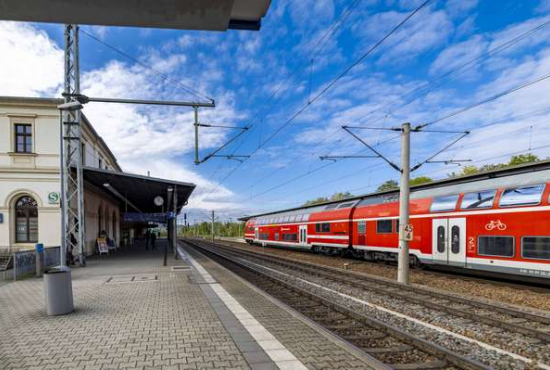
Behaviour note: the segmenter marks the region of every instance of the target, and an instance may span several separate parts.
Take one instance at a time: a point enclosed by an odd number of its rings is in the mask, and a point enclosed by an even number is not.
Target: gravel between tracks
[[[544,314],[550,314],[550,291],[546,293],[533,291],[514,286],[497,285],[490,282],[463,280],[456,277],[448,277],[443,275],[427,273],[421,270],[411,270],[410,280],[414,284],[436,288],[445,291],[459,294],[461,296],[470,296],[476,298],[480,298],[543,311]],[[396,268],[378,263],[356,260],[333,256],[326,256],[286,249],[266,248],[237,242],[221,241],[223,243],[249,251],[258,252],[279,256],[303,262],[308,262],[392,279],[396,278]]]
[[[249,264],[254,268],[263,270],[267,274],[290,283],[313,293],[327,298],[356,311],[361,312],[368,316],[397,327],[418,337],[442,346],[456,353],[468,356],[496,369],[533,369],[538,368],[534,363],[529,364],[511,357],[482,347],[476,344],[434,330],[375,308],[364,305],[325,289],[316,287],[297,278],[297,271],[287,271],[291,275],[283,275],[269,269],[272,268],[280,271],[285,270],[280,267],[271,267],[267,264],[252,264],[246,259],[238,258],[243,264]],[[338,292],[354,296],[368,301],[369,297],[364,292],[359,294],[356,289],[344,286],[335,282],[330,282],[320,278],[314,278],[310,276],[306,280],[315,282],[325,288],[332,289]],[[433,316],[433,312],[428,312],[425,307],[416,307],[417,311],[425,311],[426,318]],[[463,320],[457,320],[456,322],[448,325],[464,326]],[[436,316],[429,321],[438,320]],[[541,353],[535,357],[544,357]],[[477,329],[482,331],[482,326]]]

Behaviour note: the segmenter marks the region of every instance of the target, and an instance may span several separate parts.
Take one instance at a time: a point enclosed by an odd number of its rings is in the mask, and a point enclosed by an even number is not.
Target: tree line
[[[232,222],[226,221],[228,222],[214,222],[214,231],[215,237],[243,237],[244,222]],[[178,234],[182,236],[190,236],[211,237],[211,222],[205,222],[197,223],[197,224],[185,226],[180,226],[178,229]]]
[[[533,154],[522,154],[513,156],[512,156],[509,161],[501,163],[487,164],[482,166],[468,165],[461,166],[460,171],[448,173],[448,178],[452,178],[486,172],[505,168],[522,164],[534,163],[540,161],[539,157]],[[354,195],[349,192],[338,192],[329,197],[319,197],[308,201],[303,204],[304,206],[313,205],[330,201],[337,201],[353,197]],[[376,192],[380,192],[399,189],[399,183],[394,180],[389,180],[377,187]],[[434,180],[427,176],[419,176],[410,179],[410,186],[418,185],[433,182]]]

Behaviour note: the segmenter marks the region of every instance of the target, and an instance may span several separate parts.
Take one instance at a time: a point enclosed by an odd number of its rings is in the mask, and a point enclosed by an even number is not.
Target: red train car
[[[413,239],[410,243],[410,262],[412,266],[432,265],[509,274],[550,278],[550,160],[538,163],[425,184],[411,188],[410,219],[414,229]],[[338,254],[344,250],[369,260],[395,260],[397,255],[399,216],[398,190],[380,193],[370,194],[339,201],[263,214],[246,218],[245,237],[248,243],[309,249],[328,254]]]

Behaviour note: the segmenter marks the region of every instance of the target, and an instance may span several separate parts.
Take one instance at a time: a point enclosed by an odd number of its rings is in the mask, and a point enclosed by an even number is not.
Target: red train
[[[411,189],[410,214],[414,232],[410,247],[410,262],[412,266],[435,265],[544,278],[550,279],[550,160],[506,169],[444,180],[416,186]],[[399,191],[388,191],[351,198],[344,200],[262,214],[241,219],[246,222],[244,237],[247,242],[273,246],[282,246],[307,249],[328,254],[337,254],[345,250],[368,260],[396,260],[398,240]]]

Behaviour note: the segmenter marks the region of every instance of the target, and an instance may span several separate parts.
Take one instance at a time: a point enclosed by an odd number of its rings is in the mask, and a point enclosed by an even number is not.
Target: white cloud
[[[477,7],[479,0],[447,0],[447,10],[452,16],[456,16],[465,14],[469,12],[476,7]]]
[[[84,109],[84,113],[115,154],[122,167],[129,172],[144,174],[149,170],[152,176],[197,183],[197,188],[190,202],[196,207],[222,208],[238,206],[225,200],[233,194],[223,186],[218,187],[213,194],[209,194],[217,185],[190,169],[191,161],[183,156],[193,150],[193,114],[191,108],[173,108],[111,104],[89,103]],[[19,96],[59,96],[63,78],[63,52],[46,33],[29,24],[6,22],[0,22],[0,81],[0,94]],[[81,76],[82,92],[92,97],[130,98],[176,100],[182,96],[178,89],[165,83],[154,73],[140,66],[111,61],[100,68],[85,72]],[[243,117],[234,110],[232,94],[221,91],[218,97],[216,110],[201,109],[199,115],[201,122],[232,124]],[[164,72],[169,72],[187,62],[185,54],[172,54],[164,57],[157,53],[150,53],[148,63],[152,63],[155,68]],[[203,154],[224,142],[227,132],[204,129],[201,133],[200,140]]]
[[[483,38],[482,36],[477,35],[469,40],[455,44],[443,50],[432,64],[430,67],[429,73],[432,75],[445,73],[458,67],[469,61],[474,59],[486,52],[488,44]]]
[[[63,51],[50,39],[46,33],[24,23],[12,22],[0,22],[0,82],[0,88],[3,94],[31,96],[51,96],[57,92],[62,84],[63,78]]]

